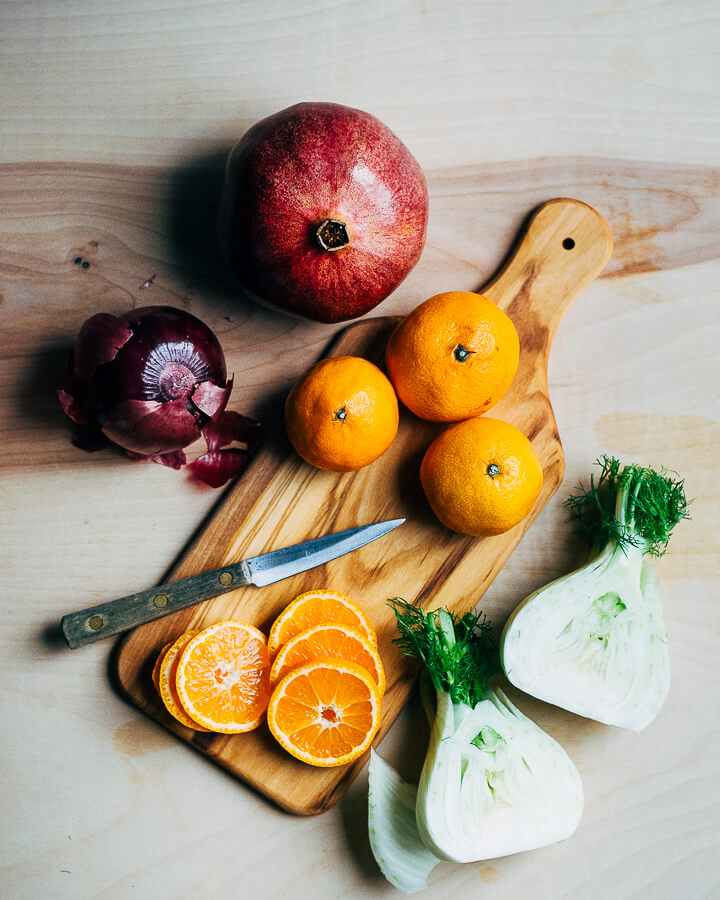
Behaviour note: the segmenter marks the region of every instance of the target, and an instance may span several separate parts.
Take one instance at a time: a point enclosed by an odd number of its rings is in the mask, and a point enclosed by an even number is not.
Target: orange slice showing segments
[[[164,704],[170,714],[185,726],[198,731],[205,731],[209,730],[190,717],[181,704],[176,689],[176,674],[180,657],[185,647],[197,632],[192,630],[179,636],[161,655],[161,660],[158,675],[158,688]]]
[[[161,694],[159,677],[161,664],[165,654],[169,650],[172,645],[173,641],[166,643],[163,647],[156,658],[152,672],[152,681],[158,693]]]
[[[176,672],[176,687],[179,700],[186,713],[211,731],[229,734],[247,732],[257,727],[263,719],[270,695],[269,680],[270,668],[265,635],[255,627],[235,620],[226,620],[211,626],[196,634],[188,643],[181,655]]]
[[[325,624],[312,627],[291,638],[281,646],[273,663],[270,674],[271,688],[294,668],[316,659],[335,659],[348,660],[358,663],[370,673],[375,681],[382,697],[385,691],[386,681],[381,660],[375,645],[358,629],[338,624]]]
[[[272,625],[268,639],[268,650],[272,660],[280,646],[296,635],[315,625],[335,623],[357,628],[374,644],[378,643],[374,629],[364,610],[345,595],[336,591],[320,589],[306,592],[295,598],[280,614]]]
[[[333,659],[309,662],[289,672],[277,685],[271,697],[267,712],[268,724],[271,732],[285,750],[296,758],[311,765],[321,767],[340,766],[356,760],[368,749],[379,727],[381,708],[381,696],[375,681],[366,669],[354,662]]]

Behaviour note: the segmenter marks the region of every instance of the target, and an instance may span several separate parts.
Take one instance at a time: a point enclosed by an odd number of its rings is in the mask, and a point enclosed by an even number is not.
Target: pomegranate
[[[402,142],[377,118],[362,111],[334,103],[310,102],[295,105],[257,122],[231,151],[227,163],[219,220],[220,240],[232,268],[243,287],[263,303],[326,324],[348,320],[367,313],[389,295],[416,265],[424,245],[428,212],[427,187],[421,167]]]

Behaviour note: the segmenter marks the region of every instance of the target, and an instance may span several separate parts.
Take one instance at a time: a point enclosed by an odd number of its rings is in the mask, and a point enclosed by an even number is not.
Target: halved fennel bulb
[[[500,654],[502,666],[510,682],[526,693],[599,722],[640,731],[654,719],[666,699],[670,683],[670,664],[656,569],[648,562],[644,562],[642,548],[630,547],[624,551],[611,541],[590,563],[533,593],[520,604],[507,622],[501,638]]]
[[[373,750],[370,755],[369,774],[369,833],[371,848],[384,876],[396,887],[406,893],[412,893],[425,889],[429,873],[438,864],[439,859],[425,847],[420,837],[416,823],[416,806],[417,788],[403,780],[392,766],[387,763]]]
[[[497,857],[540,847],[566,839],[575,831],[583,811],[583,791],[579,773],[563,748],[552,738],[518,710],[500,690],[488,692],[474,707],[454,702],[446,691],[437,691],[437,709],[418,790],[416,817],[419,834],[425,846],[440,858],[463,863]]]

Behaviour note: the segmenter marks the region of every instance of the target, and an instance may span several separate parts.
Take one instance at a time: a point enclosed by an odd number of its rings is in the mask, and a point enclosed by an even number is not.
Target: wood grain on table
[[[89,456],[69,444],[70,429],[54,398],[54,382],[80,324],[92,313],[161,302],[189,309],[217,330],[236,378],[231,407],[263,418],[328,343],[335,329],[302,322],[250,305],[231,288],[215,252],[214,217],[225,154],[254,120],[301,99],[328,99],[369,109],[401,135],[427,171],[431,203],[428,243],[418,268],[373,315],[401,315],[438,290],[479,288],[494,273],[528,212],[553,196],[574,196],[597,208],[610,224],[616,247],[605,273],[577,300],[558,328],[549,362],[550,394],[566,456],[566,479],[482,600],[498,625],[525,594],[579,562],[581,552],[565,520],[561,501],[602,451],[679,470],[695,500],[659,567],[673,673],[671,695],[657,720],[640,736],[607,728],[514,693],[513,700],[564,745],[582,772],[586,801],[584,819],[571,841],[544,850],[462,867],[443,864],[433,873],[426,897],[650,898],[711,897],[720,884],[718,802],[718,457],[717,369],[720,232],[719,12],[714,3],[642,0],[518,3],[271,3],[28,2],[0,7],[0,301],[0,380],[3,630],[1,636],[4,795],[0,850],[4,891],[14,898],[223,897],[240,886],[260,897],[298,896],[297,884],[316,898],[396,896],[374,866],[367,842],[363,775],[333,811],[308,820],[288,816],[201,759],[118,697],[108,679],[109,644],[68,652],[57,640],[57,623],[64,612],[157,584],[218,501],[218,494],[195,486],[181,472],[131,463],[111,449]],[[409,777],[417,776],[425,735],[421,713],[413,701],[384,739],[380,751]]]

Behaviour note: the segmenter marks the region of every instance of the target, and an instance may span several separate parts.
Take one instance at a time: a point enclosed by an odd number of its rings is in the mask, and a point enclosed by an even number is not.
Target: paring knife
[[[263,587],[333,560],[365,545],[390,532],[406,520],[401,518],[358,527],[327,535],[273,551],[214,570],[176,581],[98,605],[64,616],[60,623],[68,646],[73,649],[98,641],[187,607],[247,585]]]

